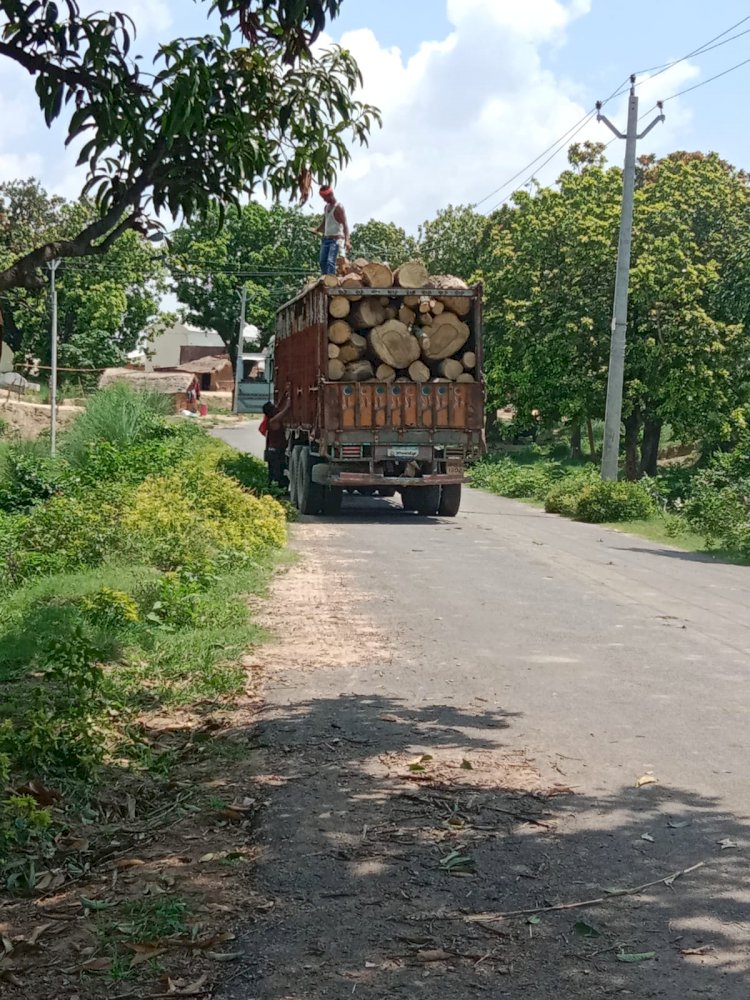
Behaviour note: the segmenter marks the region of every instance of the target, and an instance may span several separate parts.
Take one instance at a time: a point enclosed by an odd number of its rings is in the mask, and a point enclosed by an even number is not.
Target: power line
[[[653,79],[682,62],[692,57],[712,50],[748,33],[749,29],[722,41],[718,41],[730,32],[750,20],[750,14],[722,32],[680,58],[658,66],[638,71],[635,76],[654,75],[649,78]]]
[[[544,157],[548,153],[552,153],[534,172],[541,170],[562,150],[563,146],[578,134],[593,117],[593,108],[572,127],[523,168],[484,198],[474,203],[474,209],[511,184]],[[682,57],[662,65],[639,71],[638,75],[654,74],[647,79],[653,79],[687,59],[713,50],[749,33],[749,28],[726,39],[725,36],[750,20],[748,15]],[[620,84],[612,94],[600,104],[600,108],[627,91],[629,87]],[[703,82],[708,83],[745,64],[740,62],[734,67]],[[668,98],[670,100],[702,85],[698,84]],[[508,199],[504,198],[489,210],[494,211]],[[521,184],[522,188],[533,178],[533,174]],[[643,114],[649,114],[652,109]]]
[[[741,67],[750,63],[750,57],[705,80],[684,89],[664,99],[661,103],[666,103],[702,87],[720,78],[725,76]],[[645,112],[646,115],[651,112]]]

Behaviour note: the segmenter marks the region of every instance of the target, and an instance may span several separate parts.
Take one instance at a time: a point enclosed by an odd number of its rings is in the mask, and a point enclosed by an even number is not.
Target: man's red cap
[[[319,193],[322,197],[333,193],[333,188],[329,185],[320,186]]]

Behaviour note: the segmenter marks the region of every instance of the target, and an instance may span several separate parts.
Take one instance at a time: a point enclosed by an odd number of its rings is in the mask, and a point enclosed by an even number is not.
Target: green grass
[[[606,523],[598,526],[635,536],[672,548],[703,555],[717,562],[723,562],[738,565],[749,565],[750,561],[743,559],[732,553],[725,550],[707,547],[705,537],[685,527],[676,534],[667,527],[668,522],[658,515],[646,520]]]

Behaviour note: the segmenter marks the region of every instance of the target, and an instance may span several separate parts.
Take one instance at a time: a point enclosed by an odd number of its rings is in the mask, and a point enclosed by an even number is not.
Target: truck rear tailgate
[[[329,434],[344,433],[348,431],[371,431],[375,440],[380,436],[400,435],[411,430],[455,430],[481,432],[483,425],[483,391],[480,383],[410,383],[356,382],[350,383],[322,382],[323,423]]]

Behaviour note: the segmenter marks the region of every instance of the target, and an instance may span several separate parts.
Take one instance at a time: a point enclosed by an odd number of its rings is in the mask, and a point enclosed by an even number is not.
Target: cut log
[[[415,322],[416,314],[413,309],[404,304],[400,308],[398,312],[398,319],[407,326],[411,326]]]
[[[423,326],[432,326],[434,321],[433,315],[429,312],[425,312],[418,315],[418,322]]]
[[[355,258],[351,263],[353,269],[361,274],[364,268],[368,265],[369,261],[363,258]]]
[[[403,288],[420,288],[428,285],[428,273],[426,267],[420,261],[410,261],[401,265],[395,273],[395,279],[397,284]]]
[[[391,270],[387,265],[379,263],[372,262],[364,265],[361,269],[364,284],[374,288],[390,288],[393,284],[393,274]]]
[[[396,307],[389,305],[385,310],[385,320],[397,319],[399,315],[399,311]]]
[[[385,323],[374,328],[369,337],[370,349],[381,361],[396,369],[405,369],[420,357],[420,343],[404,324],[396,320],[390,320]]]
[[[431,311],[435,317],[440,314],[444,311],[445,307],[442,301],[433,299],[429,301],[431,301]]]
[[[396,375],[395,369],[391,366],[382,362],[376,369],[375,376],[377,380],[385,382],[391,382],[395,379]]]
[[[473,383],[476,381],[474,376],[469,372],[464,372],[454,380],[458,383]]]
[[[367,339],[366,337],[356,333],[352,333],[350,340],[351,343],[360,350],[361,354],[365,351],[367,347]]]
[[[409,308],[413,310],[417,309],[419,305],[420,297],[418,296],[404,296],[403,300],[403,304]]]
[[[327,274],[322,276],[321,280],[323,285],[326,287],[338,287],[340,280],[339,276],[335,274]]]
[[[334,359],[338,357],[340,352],[340,346],[334,343],[329,342],[328,347],[328,359]]]
[[[328,327],[328,340],[333,343],[340,345],[346,343],[350,338],[352,333],[352,329],[348,322],[344,320],[336,320]]]
[[[339,358],[344,364],[348,364],[361,358],[364,352],[350,341],[341,346],[339,350]]]
[[[346,367],[339,359],[330,359],[328,365],[328,378],[331,380],[337,381],[341,379],[345,373]]]
[[[343,296],[334,296],[330,298],[329,307],[329,312],[332,317],[339,319],[346,317],[350,313],[351,305],[349,299]]]
[[[409,376],[412,381],[419,383],[424,383],[429,381],[431,373],[429,368],[422,362],[418,360],[413,362],[408,369]]]
[[[464,371],[462,363],[454,359],[448,358],[440,362],[438,366],[438,371],[440,375],[454,382]],[[344,350],[346,348],[342,348],[342,355]]]
[[[385,295],[384,296],[380,296],[377,300],[381,306],[385,309],[390,305],[390,300],[389,296]]]
[[[365,360],[356,360],[346,365],[343,380],[348,381],[363,381],[374,377],[374,373],[373,368],[370,362]]]
[[[465,369],[470,370],[475,368],[476,364],[476,355],[473,351],[468,351],[463,354],[462,358],[462,362]]]
[[[418,309],[420,313],[427,313],[431,311],[430,301],[429,297],[424,296],[420,297]]]
[[[345,275],[340,282],[340,286],[346,288],[360,288],[362,285],[362,280],[360,275],[355,272]],[[360,300],[362,296],[356,296],[348,295],[347,300],[352,303]]]
[[[460,321],[451,313],[445,312],[435,319],[423,346],[423,355],[426,361],[436,361],[448,358],[460,351],[470,336],[470,331],[468,325]]]
[[[351,314],[351,325],[355,328],[370,328],[381,325],[385,319],[385,310],[381,304],[372,298],[363,298],[357,305]]]
[[[455,314],[462,317],[468,314],[472,307],[472,300],[467,297],[452,297],[448,295],[439,297],[439,301],[448,309]],[[465,289],[469,286],[461,279],[452,275],[429,276],[429,287],[448,290],[453,289]]]

